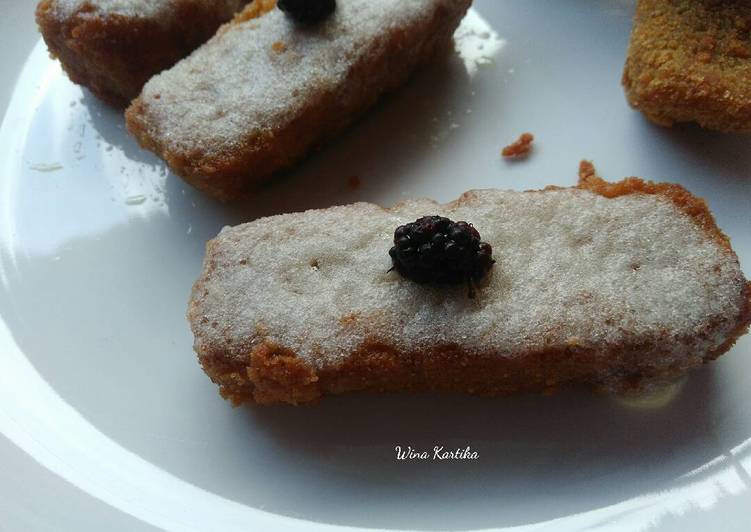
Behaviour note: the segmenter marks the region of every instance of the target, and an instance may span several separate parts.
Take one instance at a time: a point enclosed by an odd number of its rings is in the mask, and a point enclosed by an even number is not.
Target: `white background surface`
[[[634,175],[681,183],[708,200],[749,274],[751,251],[747,212],[751,205],[750,140],[688,127],[666,130],[651,126],[625,104],[619,82],[633,5],[627,1],[477,1],[477,9],[504,40],[496,56],[480,65],[455,57],[420,74],[406,89],[386,100],[343,137],[245,205],[219,206],[186,186],[124,134],[121,116],[67,81],[39,45],[26,62],[37,39],[31,20],[32,3],[3,1],[0,105],[16,92],[0,133],[0,456],[0,530],[228,530],[308,528],[307,523],[420,529],[509,528],[528,530],[746,530],[751,516],[751,412],[748,407],[751,342],[745,337],[726,357],[694,374],[660,401],[638,405],[582,393],[500,400],[436,396],[359,396],[328,399],[316,408],[229,408],[197,366],[184,313],[190,286],[199,271],[203,246],[222,226],[273,213],[364,200],[389,204],[411,195],[450,200],[469,188],[496,187],[523,189],[574,184],[579,159],[591,158],[606,178]],[[481,456],[477,463],[400,463],[392,450],[398,444],[422,448],[471,445]],[[498,156],[499,148],[529,129],[538,137],[535,153],[526,163],[505,163]],[[488,54],[494,40],[490,33],[472,41],[476,58]],[[360,176],[364,186],[351,191],[346,178]]]

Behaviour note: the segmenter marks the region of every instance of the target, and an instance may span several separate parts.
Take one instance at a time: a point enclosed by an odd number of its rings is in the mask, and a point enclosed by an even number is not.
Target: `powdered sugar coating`
[[[181,3],[214,5],[226,8],[228,16],[240,9],[245,2],[244,0],[57,0],[54,5],[54,12],[56,17],[62,21],[76,14],[83,16],[119,15],[128,17],[149,18],[161,17],[175,10]]]
[[[708,352],[720,345],[734,327],[744,302],[744,278],[735,256],[668,200],[658,195],[634,194],[608,199],[586,190],[568,189],[531,193],[492,190],[472,192],[460,202],[442,206],[427,200],[407,202],[388,211],[367,203],[267,218],[225,230],[210,245],[203,275],[193,294],[191,316],[198,352],[220,350],[230,356],[243,357],[256,343],[267,340],[289,348],[317,369],[338,363],[366,342],[380,342],[405,352],[430,351],[441,346],[460,345],[465,352],[510,357],[552,346],[576,345],[604,352],[639,340],[659,346],[661,357],[678,359]],[[438,287],[415,284],[388,270],[394,228],[429,213],[473,222],[485,240],[493,246],[497,263],[474,301],[468,298],[466,286]],[[691,338],[693,353],[687,353],[686,339]]]
[[[467,4],[461,0],[338,0],[335,12],[323,23],[310,27],[300,27],[277,8],[256,19],[229,24],[204,46],[171,69],[155,77],[145,86],[142,95],[150,137],[157,138],[172,152],[212,155],[232,154],[254,135],[260,135],[274,128],[284,129],[310,101],[311,95],[335,91],[346,80],[352,66],[368,54],[379,55],[385,36],[433,16],[442,9]]]

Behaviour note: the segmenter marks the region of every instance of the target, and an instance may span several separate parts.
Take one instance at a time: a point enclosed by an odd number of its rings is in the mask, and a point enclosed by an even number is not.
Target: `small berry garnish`
[[[474,283],[479,281],[491,268],[495,262],[492,257],[492,248],[490,244],[481,241],[480,234],[472,225],[464,221],[454,222],[448,218],[437,216],[425,216],[413,222],[398,227],[394,234],[394,244],[389,253],[392,259],[393,269],[397,271],[404,277],[419,283],[455,284],[465,281],[469,286],[469,297],[474,297]]]
[[[304,24],[313,24],[321,21],[328,17],[336,9],[336,0],[278,0],[277,7],[297,22]]]

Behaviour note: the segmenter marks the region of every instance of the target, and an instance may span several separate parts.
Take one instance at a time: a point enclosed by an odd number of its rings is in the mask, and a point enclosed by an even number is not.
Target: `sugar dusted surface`
[[[368,203],[273,217],[223,230],[211,246],[202,281],[194,292],[193,325],[199,349],[201,345],[222,346],[229,355],[242,356],[254,344],[266,339],[291,349],[316,368],[338,363],[364,342],[381,342],[407,352],[457,344],[467,352],[509,357],[553,345],[576,344],[606,351],[635,339],[659,342],[669,357],[686,356],[681,337],[697,338],[710,323],[721,323],[713,337],[704,338],[692,348],[710,350],[725,339],[741,309],[744,279],[735,257],[669,201],[659,196],[635,194],[609,199],[585,190],[566,189],[534,193],[489,190],[472,193],[467,201],[441,206],[427,200],[404,203],[389,211]],[[394,228],[428,213],[473,222],[486,240],[493,245],[498,262],[474,301],[467,298],[466,287],[438,288],[410,283],[391,271],[388,253]]]
[[[322,24],[303,30],[276,8],[258,19],[227,25],[223,31],[185,60],[154,78],[146,85],[142,94],[151,135],[164,141],[170,150],[181,152],[195,150],[208,154],[232,153],[248,135],[264,133],[271,123],[283,128],[309,103],[311,93],[334,90],[344,82],[353,63],[366,54],[379,54],[380,41],[392,30],[429,16],[442,6],[455,4],[457,0],[339,0],[335,13]]]
[[[93,13],[100,14],[118,14],[133,17],[150,17],[169,11],[174,3],[169,0],[58,0],[55,5],[55,13],[58,18],[64,19],[73,15],[84,7],[90,6],[94,8]]]
[[[55,5],[55,15],[60,19],[65,19],[75,14],[83,8],[95,8],[89,15],[114,14],[132,17],[150,18],[172,12],[181,0],[56,0]],[[226,6],[229,15],[235,12],[245,3],[241,0],[195,0],[191,3]]]

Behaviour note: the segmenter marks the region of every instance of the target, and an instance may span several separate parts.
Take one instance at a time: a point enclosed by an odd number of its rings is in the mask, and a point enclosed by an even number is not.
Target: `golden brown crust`
[[[291,351],[269,343],[264,343],[254,348],[250,358],[250,364],[247,368],[247,377],[254,385],[253,399],[259,403],[270,403],[282,401],[293,404],[309,402],[319,398],[321,394],[318,383],[319,378],[314,370]]]
[[[325,396],[365,390],[383,392],[434,390],[488,396],[499,396],[533,392],[551,392],[561,386],[582,386],[597,390],[627,393],[672,380],[693,368],[726,352],[747,329],[751,314],[751,302],[748,302],[734,332],[722,346],[705,358],[688,357],[680,363],[665,366],[644,362],[640,354],[645,346],[636,344],[612,350],[605,358],[599,351],[580,347],[573,338],[570,346],[527,353],[517,358],[500,358],[491,353],[483,355],[465,353],[459,346],[448,346],[439,350],[405,353],[381,344],[365,344],[343,362],[317,371],[293,352],[270,342],[264,342],[252,349],[241,369],[224,370],[215,364],[217,357],[201,357],[202,366],[214,382],[219,384],[222,396],[238,405],[247,402],[262,404],[286,403],[297,404],[313,402]],[[751,286],[746,292],[747,302],[751,297]]]
[[[92,16],[92,7],[86,4],[68,19],[60,20],[54,15],[56,0],[41,0],[36,9],[37,23],[52,56],[58,58],[71,81],[86,87],[102,100],[117,107],[124,108],[139,94],[144,84],[155,74],[173,65],[211,37],[222,23],[228,20],[227,9],[219,3],[183,1],[175,3],[176,11],[170,21],[131,17],[115,14]]]
[[[689,369],[716,358],[731,348],[737,339],[748,330],[751,319],[751,283],[747,283],[741,296],[745,304],[735,319],[735,326],[722,345],[704,356],[687,356],[679,363],[662,362],[659,357],[647,360],[641,354],[647,349],[655,350],[655,346],[642,345],[638,341],[611,349],[605,354],[600,350],[581,346],[576,338],[571,338],[566,347],[553,346],[512,358],[499,357],[492,353],[467,353],[458,344],[427,351],[403,352],[382,343],[366,342],[337,365],[317,370],[288,349],[263,340],[242,356],[233,358],[221,346],[195,345],[205,371],[220,388],[222,395],[237,405],[245,402],[298,404],[312,402],[326,395],[365,390],[384,391],[402,391],[438,390],[492,396],[526,392],[549,392],[559,386],[584,386],[598,390],[622,392],[636,391],[680,376]],[[631,194],[654,194],[664,197],[694,219],[698,226],[732,254],[728,239],[717,226],[704,201],[677,185],[647,182],[637,178],[629,178],[616,183],[609,183],[596,176],[593,165],[585,161],[581,165],[579,188],[610,198]],[[195,306],[198,299],[194,297],[188,313],[191,320],[200,318]],[[718,324],[710,324],[700,334],[713,334]],[[194,286],[194,296],[204,290],[202,280]],[[689,353],[694,338],[684,338]],[[210,263],[204,277],[212,274]],[[458,202],[468,200],[466,194]]]
[[[317,149],[348,126],[363,112],[374,105],[383,94],[395,90],[405,82],[417,66],[443,51],[455,28],[470,2],[460,3],[455,13],[448,13],[446,9],[438,9],[433,17],[427,17],[408,27],[385,30],[379,53],[365,54],[351,66],[347,79],[352,81],[335,91],[313,91],[306,95],[307,102],[304,108],[290,124],[274,124],[265,132],[253,131],[232,143],[231,151],[204,154],[198,147],[194,150],[179,150],[169,147],[168,140],[157,134],[149,121],[148,104],[139,96],[126,112],[127,129],[135,136],[142,147],[155,153],[165,160],[174,172],[196,188],[223,201],[237,200],[250,193],[260,184],[279,172],[292,166],[308,153]],[[255,17],[266,12],[250,6],[221,31],[232,25]]]
[[[630,104],[655,123],[669,127],[675,122],[697,122],[704,127],[731,132],[751,132],[751,4],[746,0],[639,0],[622,81]]]

